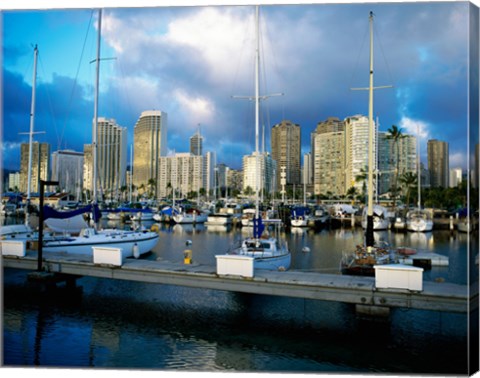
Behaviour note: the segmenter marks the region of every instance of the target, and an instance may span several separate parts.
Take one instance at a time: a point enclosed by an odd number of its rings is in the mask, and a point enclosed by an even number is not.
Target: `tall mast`
[[[368,118],[369,130],[368,153],[368,190],[367,194],[368,200],[368,204],[366,238],[366,246],[369,247],[373,246],[374,242],[373,231],[373,176],[374,154],[373,147],[374,149],[374,138],[373,115],[373,56],[373,12],[370,12],[369,20],[370,38],[370,60],[369,83],[369,101]]]
[[[256,25],[256,37],[255,60],[255,144],[256,148],[255,152],[256,180],[256,208],[255,217],[259,219],[259,201],[260,179],[259,154],[259,66],[260,62],[259,45],[259,7],[257,4],[256,9],[255,17]]]
[[[92,143],[92,149],[93,171],[93,202],[96,203],[97,201],[97,148],[98,126],[98,113],[99,81],[100,59],[101,35],[101,27],[102,11],[103,10],[99,9],[98,14],[98,22],[97,43],[96,66],[95,96],[94,101],[94,111]]]
[[[421,183],[420,154],[420,134],[419,127],[417,124],[417,178],[418,196],[418,200],[417,204],[419,211],[421,208]]]
[[[36,84],[37,68],[38,52],[38,48],[35,44],[34,51],[34,65],[33,69],[32,92],[31,106],[30,121],[29,144],[28,171],[27,194],[27,204],[25,212],[25,225],[28,226],[29,224],[29,208],[31,197],[31,184],[32,162],[33,145],[34,125],[35,112],[36,96]]]

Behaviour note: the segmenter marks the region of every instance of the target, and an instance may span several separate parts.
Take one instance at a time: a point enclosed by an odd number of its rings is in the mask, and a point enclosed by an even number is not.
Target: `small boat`
[[[375,246],[369,247],[357,245],[357,246],[353,254],[343,253],[341,261],[341,273],[345,275],[376,276],[374,266],[386,264],[398,263],[398,259],[395,254],[395,251],[390,249],[386,246]]]
[[[417,250],[413,248],[407,247],[398,247],[396,250],[399,255],[405,256],[409,256],[413,255],[417,253]]]
[[[293,211],[292,212],[290,222],[292,227],[307,227],[310,219],[310,209],[306,207],[296,207],[291,210]]]
[[[174,222],[178,224],[190,224],[205,223],[207,220],[208,216],[204,213],[196,209],[190,209],[187,211],[183,209],[178,214],[174,214],[173,217]]]
[[[275,235],[263,235],[264,225],[261,218],[254,218],[253,236],[243,239],[228,252],[227,255],[238,255],[252,257],[254,258],[254,269],[277,270],[284,271],[289,269],[291,264],[291,254],[289,250],[287,242],[281,238],[279,234],[280,230],[281,222],[276,222]],[[268,222],[272,224],[273,222]]]
[[[405,218],[401,216],[396,216],[393,225],[394,230],[401,231],[407,230],[406,229],[406,222]]]
[[[419,232],[427,232],[432,231],[433,227],[433,221],[431,216],[429,212],[423,209],[416,209],[408,212],[406,222],[408,231]]]
[[[380,230],[387,230],[390,225],[390,221],[387,213],[387,209],[381,205],[375,204],[373,207],[373,230],[379,231]],[[363,208],[362,221],[362,226],[365,230],[367,226],[367,219],[368,207]]]
[[[206,224],[209,225],[229,225],[233,223],[232,216],[233,215],[229,213],[225,213],[220,212],[208,215]]]
[[[154,214],[152,210],[148,208],[144,209],[137,209],[132,212],[131,219],[132,220],[137,222],[142,221],[146,221],[153,220],[153,216]]]
[[[252,227],[253,225],[253,220],[256,211],[255,208],[246,208],[242,211],[242,215],[241,222],[242,226],[247,227]]]

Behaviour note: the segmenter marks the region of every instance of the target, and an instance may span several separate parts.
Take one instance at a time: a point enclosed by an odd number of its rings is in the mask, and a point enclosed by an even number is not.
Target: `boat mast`
[[[421,182],[420,161],[420,132],[418,124],[417,127],[417,178],[418,196],[418,200],[417,205],[419,211],[421,208]]]
[[[96,65],[95,95],[94,102],[94,117],[93,122],[92,145],[93,174],[93,203],[97,203],[97,148],[98,126],[98,118],[99,84],[100,56],[101,38],[101,27],[102,11],[103,10],[99,9],[98,14],[98,23],[97,42]]]
[[[369,106],[368,113],[369,132],[368,153],[368,194],[367,192],[368,200],[367,225],[366,234],[366,246],[369,247],[373,246],[374,242],[373,231],[373,176],[374,154],[374,138],[373,115],[373,42],[373,12],[370,12],[369,20],[370,38],[370,60],[369,83]]]
[[[255,15],[256,25],[256,36],[255,59],[255,144],[256,148],[255,152],[256,156],[255,160],[256,172],[256,207],[255,218],[259,219],[259,196],[260,180],[259,157],[259,66],[260,62],[259,47],[259,7],[260,6],[256,5],[256,11]]]
[[[33,69],[32,92],[31,106],[30,121],[29,144],[28,171],[27,192],[27,200],[25,212],[25,225],[29,227],[29,209],[31,198],[31,187],[32,165],[33,144],[34,126],[35,111],[36,97],[36,84],[37,68],[38,52],[38,48],[35,44],[34,51],[34,65]]]

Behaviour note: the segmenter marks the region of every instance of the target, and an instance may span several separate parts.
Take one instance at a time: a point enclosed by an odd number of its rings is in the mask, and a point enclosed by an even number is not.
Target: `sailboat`
[[[260,61],[259,48],[259,6],[257,5],[255,9],[256,33],[255,66],[255,125],[256,147],[255,153],[256,159],[256,189],[255,216],[253,220],[253,235],[240,241],[240,245],[234,247],[228,254],[253,257],[254,261],[254,269],[279,270],[288,270],[291,263],[291,255],[287,243],[280,238],[279,222],[277,222],[274,236],[264,235],[265,225],[260,215],[259,206],[259,173],[258,169],[260,165],[259,160],[260,155],[259,150],[259,102],[260,98],[259,91],[259,65]]]
[[[358,245],[352,253],[345,253],[342,257],[340,265],[342,274],[371,276],[375,274],[374,266],[380,264],[386,264],[396,262],[395,253],[386,246],[375,245],[374,234],[374,214],[373,191],[374,150],[373,146],[374,136],[373,113],[373,89],[387,88],[387,86],[377,87],[373,87],[373,12],[370,12],[369,20],[370,38],[370,52],[369,91],[369,137],[368,144],[369,148],[368,161],[368,200],[365,230],[365,246]]]
[[[421,208],[421,183],[420,160],[420,150],[419,133],[417,130],[417,180],[418,194],[417,209],[411,210],[406,214],[406,226],[408,231],[419,232],[429,232],[433,230],[433,222],[431,214],[424,209]]]
[[[48,252],[60,252],[86,254],[92,254],[92,248],[96,246],[107,247],[121,248],[124,257],[128,257],[132,256],[137,257],[150,251],[154,248],[158,241],[159,236],[156,232],[119,230],[113,229],[99,230],[95,227],[87,227],[81,230],[79,236],[62,235],[58,237],[53,236],[44,241],[43,247],[43,251]],[[100,53],[100,44],[102,12],[100,8],[98,15],[97,53],[96,62],[96,80],[95,91],[93,133],[92,147],[93,161],[93,198],[92,213],[96,224],[100,218],[96,202],[97,196],[97,142],[98,108],[99,75]],[[52,212],[48,216],[54,218],[66,218],[72,215],[78,215],[74,212]]]

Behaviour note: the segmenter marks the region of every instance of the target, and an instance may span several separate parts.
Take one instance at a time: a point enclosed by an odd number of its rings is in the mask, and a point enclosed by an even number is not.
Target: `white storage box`
[[[1,241],[1,247],[2,255],[8,256],[12,256],[23,257],[26,255],[26,241],[16,240],[5,240]]]
[[[95,247],[91,247],[93,248],[93,260],[94,264],[105,264],[117,266],[122,266],[124,259],[123,252],[123,248]]]
[[[222,275],[237,275],[245,277],[254,277],[254,258],[249,256],[229,255],[216,255],[217,267],[217,274]]]
[[[375,272],[375,284],[376,288],[406,289],[414,291],[423,291],[423,268],[416,267],[399,264],[387,264],[385,265],[378,265],[374,266]]]

